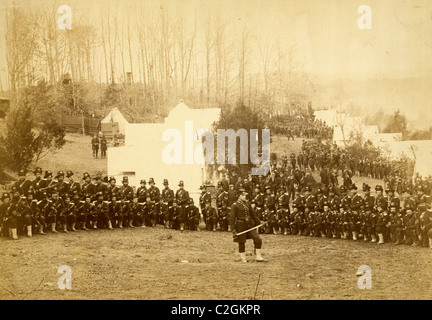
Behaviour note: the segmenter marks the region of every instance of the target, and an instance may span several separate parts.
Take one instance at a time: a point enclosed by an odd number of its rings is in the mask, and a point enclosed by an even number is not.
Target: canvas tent
[[[401,157],[405,156],[412,160],[416,159],[417,154],[420,154],[425,152],[432,151],[432,140],[408,140],[404,141],[392,141],[379,144],[379,148],[387,152],[387,154],[391,160],[397,160]]]
[[[129,123],[117,107],[114,107],[108,114],[105,118],[101,120],[102,128],[107,127],[109,127],[102,124],[106,124],[113,123],[118,123],[118,133],[125,135],[125,128],[128,123]]]
[[[402,139],[402,133],[380,133],[377,138],[378,142],[378,144],[381,144],[389,142],[394,142],[401,141]]]
[[[336,110],[318,110],[313,112],[316,120],[319,120],[326,123],[327,126],[333,127],[338,125],[337,118],[337,114]]]
[[[198,129],[211,129],[212,124],[219,120],[220,108],[200,109],[192,109],[182,102],[173,108],[163,123],[138,123],[125,125],[125,146],[108,149],[108,175],[116,177],[117,181],[121,181],[123,176],[128,176],[131,186],[138,186],[141,179],[148,181],[150,177],[154,178],[156,186],[162,188],[163,179],[168,179],[170,189],[177,190],[179,181],[183,179],[186,191],[187,189],[197,204],[200,195],[199,186],[206,180],[211,179],[206,169],[206,165],[196,162],[194,157],[191,163],[187,158],[188,150],[192,150],[194,154],[202,152],[202,142],[196,140]],[[176,139],[169,134],[174,132],[181,136],[179,143],[182,152],[180,163],[167,164],[164,155]],[[174,151],[170,149],[169,156],[173,155]]]
[[[414,175],[415,175],[419,174],[421,177],[426,178],[430,176],[432,176],[432,150],[421,150],[423,151],[418,151],[415,156],[417,156],[415,158]]]

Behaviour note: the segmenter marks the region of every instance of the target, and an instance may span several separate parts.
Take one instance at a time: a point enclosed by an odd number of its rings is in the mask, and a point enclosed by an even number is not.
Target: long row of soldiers
[[[199,209],[194,205],[193,200],[184,188],[184,182],[180,181],[176,193],[169,188],[168,181],[164,180],[164,189],[160,190],[155,185],[154,178],[149,178],[149,188],[145,180],[141,180],[141,185],[136,191],[129,185],[128,176],[123,177],[122,186],[117,186],[115,178],[111,177],[107,183],[102,182],[102,178],[99,174],[93,178],[86,172],[83,177],[83,184],[74,181],[73,172],[68,171],[66,177],[70,181],[65,181],[65,174],[60,170],[54,180],[51,171],[46,171],[42,179],[42,168],[36,168],[34,172],[36,178],[31,181],[26,179],[25,171],[19,171],[19,179],[14,185],[10,193],[4,192],[1,197],[2,203],[0,207],[0,227],[3,231],[3,236],[9,236],[13,239],[26,232],[30,238],[36,228],[39,234],[45,234],[46,229],[56,234],[59,227],[62,232],[103,228],[144,227],[159,224],[163,225],[167,228],[197,230],[200,218]]]
[[[415,189],[415,195],[409,190],[405,190],[403,202],[396,194],[394,188],[388,186],[385,191],[381,184],[375,187],[375,195],[371,195],[371,187],[364,183],[362,187],[363,195],[359,195],[357,186],[353,183],[347,188],[343,185],[326,185],[313,191],[311,187],[306,186],[302,189],[296,186],[293,198],[281,178],[272,173],[267,180],[257,179],[252,189],[248,196],[252,209],[261,221],[267,222],[266,226],[260,228],[260,233],[269,233],[289,235],[298,235],[357,240],[381,244],[388,242],[417,246],[432,246],[432,221],[431,198],[425,193],[426,187],[418,183]],[[218,183],[217,202],[218,211],[225,211],[236,201],[237,195],[236,190],[243,189],[249,190],[251,181],[247,179],[237,179],[235,174],[229,181],[224,178]],[[209,192],[205,192],[202,197],[209,197]]]
[[[392,162],[383,158],[376,157],[372,159],[366,156],[359,156],[353,155],[340,148],[335,144],[329,142],[323,143],[316,140],[310,141],[304,140],[302,144],[302,149],[297,155],[293,153],[289,154],[283,154],[278,164],[286,168],[308,170],[314,172],[315,170],[319,171],[326,168],[331,172],[339,171],[337,170],[349,171],[351,176],[355,175],[379,179],[390,179],[391,175],[403,178],[406,176],[406,169],[400,165],[396,167]]]
[[[309,186],[295,188],[294,196],[290,195],[281,177],[272,173],[267,177],[250,177],[242,179],[234,173],[227,179],[224,175],[218,185],[215,200],[209,184],[203,185],[200,200],[201,214],[184,188],[184,182],[180,181],[176,192],[169,188],[168,181],[164,179],[162,192],[157,188],[153,179],[149,179],[149,188],[144,179],[135,192],[130,185],[127,177],[123,177],[122,186],[117,186],[115,178],[110,178],[107,184],[103,182],[99,174],[92,179],[86,172],[83,177],[84,183],[75,182],[71,170],[66,173],[67,182],[63,172],[59,171],[54,181],[51,171],[46,171],[43,179],[41,167],[33,171],[36,177],[33,181],[27,180],[24,170],[19,172],[20,179],[13,185],[11,194],[3,193],[0,208],[0,219],[3,223],[3,230],[14,239],[25,230],[30,237],[35,228],[43,235],[45,227],[55,234],[59,228],[64,232],[93,228],[116,228],[163,225],[167,228],[197,230],[201,215],[208,230],[217,230],[230,231],[230,215],[231,207],[238,198],[239,190],[247,190],[247,199],[251,204],[252,210],[261,221],[267,222],[266,226],[260,228],[260,232],[290,235],[298,235],[359,240],[382,243],[391,242],[416,246],[432,246],[432,214],[430,197],[424,193],[424,186],[418,183],[414,197],[411,192],[406,192],[403,202],[396,196],[394,188],[388,187],[385,196],[382,186],[375,186],[376,196],[371,195],[370,186],[363,184],[363,197],[359,194],[355,183],[349,187],[333,185],[326,185],[313,191]]]

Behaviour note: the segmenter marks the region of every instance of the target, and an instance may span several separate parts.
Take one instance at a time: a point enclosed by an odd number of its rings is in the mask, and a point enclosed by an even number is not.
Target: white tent
[[[380,133],[377,138],[379,143],[395,142],[403,140],[402,139],[402,133]]]
[[[219,120],[220,108],[204,109],[193,109],[180,102],[170,113],[163,123],[148,123],[126,124],[125,129],[125,147],[108,148],[108,174],[115,177],[120,182],[123,176],[129,176],[130,185],[138,186],[141,179],[148,181],[150,177],[154,178],[156,186],[162,188],[163,179],[168,179],[170,188],[177,191],[179,181],[183,180],[186,188],[197,204],[199,196],[199,187],[204,181],[213,178],[208,176],[206,166],[196,161],[195,152],[202,154],[202,143],[196,139],[198,129],[211,129],[212,124]],[[182,153],[180,163],[167,164],[165,160],[168,148],[172,145],[174,140],[172,132],[176,133],[181,136],[180,144]],[[194,154],[193,160],[187,157],[191,150]],[[170,155],[175,154],[170,148]]]
[[[362,126],[361,130],[363,141],[371,141],[374,145],[378,140],[379,130],[378,126],[369,126],[363,125],[365,126]]]
[[[337,113],[336,110],[318,110],[313,112],[316,120],[319,120],[325,122],[327,126],[333,127],[337,125],[338,125],[337,117]]]
[[[432,151],[432,140],[407,140],[405,141],[391,141],[384,143],[380,143],[379,147],[387,151],[390,159],[396,160],[403,156],[405,156],[413,160],[416,159],[417,155],[420,154],[427,153]]]
[[[429,176],[432,176],[432,150],[424,150],[416,153],[415,163],[414,170],[414,176],[418,173],[421,177],[425,178]]]
[[[101,123],[118,123],[119,127],[119,133],[124,135],[125,133],[125,128],[128,123],[129,123],[117,107],[114,107],[102,121],[101,119]]]

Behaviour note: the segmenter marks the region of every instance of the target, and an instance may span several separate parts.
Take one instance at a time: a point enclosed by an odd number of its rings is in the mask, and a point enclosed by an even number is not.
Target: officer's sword
[[[251,231],[260,227],[267,224],[269,222],[265,222],[257,226],[253,227],[249,229],[236,234],[238,236]]]

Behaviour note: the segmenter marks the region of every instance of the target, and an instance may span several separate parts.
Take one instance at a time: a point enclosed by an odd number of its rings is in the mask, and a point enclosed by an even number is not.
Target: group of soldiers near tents
[[[180,180],[176,192],[169,187],[168,180],[164,178],[162,190],[156,187],[154,179],[142,180],[137,190],[131,187],[127,176],[123,177],[121,186],[117,185],[116,179],[112,177],[105,183],[100,175],[90,176],[87,172],[82,176],[83,183],[75,181],[73,171],[59,171],[53,180],[53,174],[38,167],[34,171],[35,178],[29,181],[24,170],[19,171],[19,180],[15,182],[10,192],[4,192],[1,197],[0,212],[3,234],[17,240],[19,235],[31,236],[35,233],[43,234],[47,231],[54,233],[103,228],[148,227],[159,225],[178,230],[199,230],[200,220],[208,231],[231,231],[236,235],[239,217],[235,214],[248,207],[246,215],[255,218],[251,226],[266,223],[258,229],[260,233],[346,239],[382,244],[386,242],[416,246],[432,247],[432,216],[430,190],[426,180],[416,178],[412,189],[406,189],[398,195],[392,185],[375,185],[373,196],[370,185],[363,184],[360,192],[353,181],[348,187],[337,179],[334,183],[322,184],[312,187],[304,183],[294,183],[294,189],[291,195],[287,181],[294,172],[278,168],[273,170],[266,176],[240,176],[235,172],[223,174],[216,188],[208,182],[203,185],[198,208]]]
[[[327,125],[324,121],[313,119],[309,117],[302,115],[304,116],[281,116],[276,118],[273,122],[268,124],[271,129],[273,134],[279,134],[285,136],[290,140],[294,140],[295,138],[318,139],[331,140],[333,136],[333,128]]]

